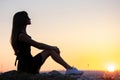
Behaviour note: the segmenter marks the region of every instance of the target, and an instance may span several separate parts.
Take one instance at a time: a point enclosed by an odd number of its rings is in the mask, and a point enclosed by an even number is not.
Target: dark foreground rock
[[[76,78],[66,75],[59,73],[61,72],[56,71],[52,71],[48,73],[35,74],[34,76],[34,74],[30,74],[22,72],[20,72],[13,70],[14,71],[9,71],[1,74],[0,76],[0,80],[78,80]]]

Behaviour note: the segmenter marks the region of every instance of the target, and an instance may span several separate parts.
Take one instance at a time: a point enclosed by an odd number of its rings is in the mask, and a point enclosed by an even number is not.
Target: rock
[[[0,76],[0,80],[32,80],[31,77],[32,74],[28,74],[23,72],[19,72],[14,70],[13,71],[9,71],[1,74]]]
[[[0,76],[0,80],[78,80],[67,75],[61,74],[60,72],[56,71],[55,70],[48,73],[35,74],[35,75],[22,72],[17,72],[19,71],[11,70],[13,71],[9,71],[1,74]]]
[[[55,70],[52,71],[47,74],[52,75],[56,75],[54,76],[60,75],[64,75],[59,72]]]

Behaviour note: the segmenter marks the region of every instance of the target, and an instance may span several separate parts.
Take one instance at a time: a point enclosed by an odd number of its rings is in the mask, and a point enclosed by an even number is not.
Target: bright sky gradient
[[[28,33],[31,35],[34,40],[48,44],[57,46],[59,47],[61,51],[61,55],[70,65],[75,66],[79,69],[84,70],[88,69],[91,70],[105,70],[106,65],[112,64],[116,65],[119,70],[120,68],[120,0],[0,0],[0,53],[0,71],[6,71],[16,69],[15,65],[14,67],[15,56],[10,44],[10,40],[12,24],[12,20],[13,16],[16,12],[24,10],[28,12],[29,16],[31,19],[32,23],[27,29]],[[64,68],[58,64],[54,62],[50,57],[46,62],[41,69],[42,71],[53,70],[64,70]],[[33,48],[32,49],[32,54],[35,55],[40,52],[40,50]]]

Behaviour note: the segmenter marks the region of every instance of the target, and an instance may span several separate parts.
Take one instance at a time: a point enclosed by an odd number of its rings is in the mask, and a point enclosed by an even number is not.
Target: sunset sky
[[[14,65],[15,60],[15,56],[11,46],[10,43],[10,39],[12,26],[12,22],[13,16],[16,12],[21,11],[27,11],[31,20],[32,24],[28,26],[27,30],[28,34],[32,36],[32,39],[36,40],[36,41],[59,47],[61,51],[61,55],[64,59],[66,61],[72,66],[74,66],[81,70],[106,70],[106,66],[109,65],[115,65],[116,69],[120,69],[120,0],[0,0],[0,53],[0,72],[2,71],[6,71],[16,69]],[[40,71],[58,70],[64,70],[64,68],[58,64],[54,62],[50,57],[42,67]],[[41,50],[36,49],[32,47],[32,54],[33,56],[40,52]]]

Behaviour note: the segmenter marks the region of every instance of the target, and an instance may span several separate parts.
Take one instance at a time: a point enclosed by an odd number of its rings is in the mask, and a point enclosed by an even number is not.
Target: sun
[[[113,65],[108,65],[107,70],[110,72],[114,72],[115,70],[115,66]]]

